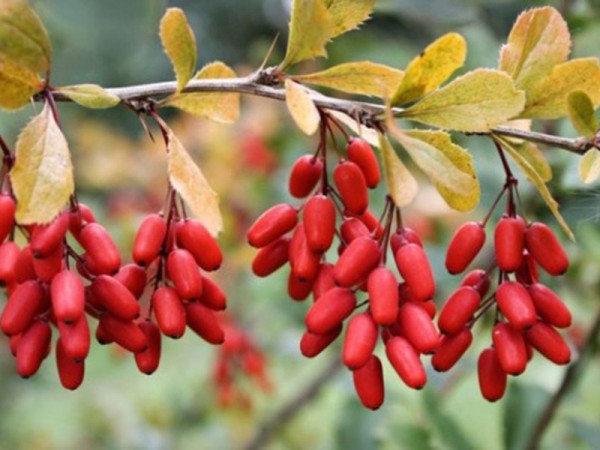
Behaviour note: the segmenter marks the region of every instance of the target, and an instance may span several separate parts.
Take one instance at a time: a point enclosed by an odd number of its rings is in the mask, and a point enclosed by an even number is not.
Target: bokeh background
[[[267,279],[256,279],[248,269],[254,252],[245,245],[244,231],[258,214],[275,202],[292,201],[286,190],[289,165],[301,154],[315,150],[316,141],[296,131],[283,105],[271,101],[244,97],[240,122],[228,128],[168,111],[165,116],[220,195],[227,228],[221,239],[228,258],[217,276],[228,293],[230,317],[266,355],[267,386],[241,376],[234,396],[221,396],[213,381],[217,351],[189,332],[179,341],[164,340],[161,367],[152,377],[139,374],[131,356],[109,347],[93,346],[83,386],[74,393],[61,389],[51,357],[33,379],[23,380],[17,377],[5,337],[0,348],[0,449],[241,449],[279,410],[340,358],[340,342],[312,361],[301,357],[298,347],[307,305],[287,299],[285,269]],[[449,374],[429,373],[430,381],[423,392],[409,391],[386,364],[386,402],[376,413],[362,409],[355,395],[349,371],[334,371],[322,388],[271,435],[268,449],[521,449],[540,411],[559,384],[565,371],[536,356],[525,374],[511,380],[504,400],[491,405],[480,398],[476,376],[477,351],[490,343],[490,322],[476,325],[476,341],[462,362]],[[31,0],[48,29],[54,50],[53,85],[93,82],[110,87],[173,79],[170,64],[161,49],[157,32],[159,19],[167,6],[183,7],[197,36],[200,65],[219,59],[245,74],[259,66],[277,32],[285,38],[289,11],[288,0],[179,0],[106,0],[96,2]],[[307,63],[294,69],[305,72],[342,62],[366,59],[402,68],[427,44],[448,30],[464,34],[470,46],[466,67],[495,67],[500,44],[520,11],[528,7],[551,4],[565,13],[573,34],[575,56],[600,56],[600,0],[568,0],[552,2],[502,0],[378,0],[374,17],[357,32],[349,33],[329,45],[329,59]],[[165,150],[148,139],[134,114],[124,108],[94,112],[67,103],[59,108],[76,165],[77,188],[80,199],[90,204],[115,235],[124,256],[129,254],[135,230],[145,213],[158,211],[162,204],[166,183]],[[567,275],[557,280],[542,279],[563,296],[575,315],[575,324],[566,334],[574,346],[579,345],[600,305],[598,289],[600,278],[600,192],[597,185],[583,187],[577,177],[578,158],[555,149],[544,150],[556,173],[550,185],[578,239],[578,245],[565,243],[574,264]],[[438,305],[460,281],[445,274],[443,260],[449,236],[461,221],[482,218],[502,184],[499,162],[489,141],[458,136],[458,142],[472,150],[482,185],[482,205],[470,214],[452,213],[423,178],[419,197],[403,214],[408,223],[422,234],[439,283]],[[585,367],[543,440],[543,449],[600,449],[600,361],[595,354]],[[10,145],[36,105],[15,113],[0,113],[0,131]],[[519,184],[529,216],[557,225],[527,182]],[[541,124],[548,131],[575,136],[567,123]],[[372,192],[373,210],[382,211],[384,190]],[[280,40],[270,62],[277,63],[282,57],[286,40]]]

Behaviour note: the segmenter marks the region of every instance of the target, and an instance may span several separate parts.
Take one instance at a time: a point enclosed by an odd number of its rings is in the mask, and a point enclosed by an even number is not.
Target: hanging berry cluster
[[[296,198],[308,198],[299,208],[285,203],[274,206],[262,214],[248,231],[248,242],[259,250],[254,259],[252,269],[257,276],[266,277],[289,262],[288,293],[293,300],[304,300],[312,293],[314,301],[305,317],[306,330],[300,342],[301,353],[307,357],[315,357],[339,337],[344,321],[357,312],[348,322],[343,347],[343,362],[353,373],[355,387],[362,404],[376,410],[384,401],[384,386],[381,360],[373,353],[380,335],[385,344],[387,358],[405,384],[418,390],[425,385],[427,377],[420,355],[434,353],[440,338],[433,321],[435,306],[432,300],[435,289],[433,274],[419,238],[413,230],[402,226],[400,213],[389,197],[380,220],[369,209],[368,189],[376,187],[380,180],[380,170],[376,156],[368,143],[360,138],[349,139],[343,156],[335,145],[334,120],[322,114],[320,141],[315,154],[301,156],[292,167],[289,182],[289,192]],[[338,159],[331,185],[328,170],[328,130]],[[385,266],[388,246],[392,250],[396,264],[403,281],[399,282],[393,271]],[[336,262],[330,250],[336,237],[339,241]],[[363,292],[368,293],[368,299],[361,303],[356,299]]]
[[[561,276],[568,268],[569,263],[566,254],[556,237],[548,226],[540,222],[527,223],[517,210],[517,180],[512,176],[502,149],[498,148],[507,176],[506,184],[483,222],[467,222],[457,229],[449,245],[446,258],[446,267],[450,274],[461,274],[476,257],[485,243],[485,226],[499,200],[507,195],[506,210],[494,229],[494,246],[495,260],[487,270],[478,269],[469,273],[458,288],[447,299],[439,315],[438,326],[443,335],[441,345],[432,359],[433,367],[439,371],[447,371],[460,359],[472,342],[471,326],[488,310],[495,307],[495,322],[492,332],[492,345],[481,352],[478,362],[479,385],[483,397],[491,402],[503,397],[506,388],[508,375],[516,376],[524,371],[535,350],[557,365],[569,364],[571,355],[570,348],[555,328],[567,328],[571,322],[571,313],[556,293],[539,281],[538,265],[551,276]],[[488,295],[491,283],[490,274],[498,268],[498,284],[494,293]]]

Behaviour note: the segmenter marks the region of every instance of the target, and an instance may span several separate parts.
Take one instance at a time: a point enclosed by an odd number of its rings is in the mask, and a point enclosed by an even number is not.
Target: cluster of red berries
[[[364,406],[376,410],[384,401],[384,386],[381,362],[374,352],[379,336],[385,343],[387,357],[405,384],[416,389],[423,388],[427,379],[420,355],[433,353],[439,343],[440,338],[433,321],[435,306],[432,300],[435,284],[430,265],[419,238],[413,230],[402,226],[399,211],[389,198],[380,221],[369,211],[368,188],[375,188],[380,180],[380,171],[377,159],[370,145],[360,138],[351,139],[346,148],[346,159],[340,159],[333,172],[334,186],[329,185],[325,139],[323,135],[316,154],[301,156],[292,167],[288,189],[295,198],[310,197],[298,208],[285,204],[275,205],[259,217],[248,231],[249,244],[259,249],[252,266],[254,273],[262,277],[270,275],[288,262],[291,268],[288,281],[288,293],[293,300],[305,300],[312,292],[314,301],[305,318],[306,331],[300,342],[301,353],[307,357],[314,357],[335,341],[342,331],[344,321],[364,305],[366,310],[355,315],[349,320],[343,346],[343,362],[353,373],[356,391]],[[388,245],[392,251],[403,282],[398,282],[396,275],[385,265]],[[327,262],[327,256],[336,236],[339,240],[336,262]],[[357,298],[361,291],[368,293],[368,300],[358,305]],[[395,218],[398,230],[391,231]],[[338,214],[342,223],[337,229]]]
[[[498,400],[504,395],[508,375],[519,375],[524,371],[535,350],[554,363],[561,365],[569,363],[571,355],[570,348],[556,329],[568,327],[571,322],[571,313],[557,294],[539,281],[538,265],[551,276],[561,276],[568,268],[569,262],[565,252],[551,229],[543,223],[536,222],[527,224],[521,216],[517,215],[512,193],[516,188],[514,180],[509,180],[507,188],[509,192],[507,210],[496,226],[494,232],[495,261],[487,271],[479,269],[471,271],[446,301],[439,315],[438,326],[444,336],[440,346],[432,360],[433,367],[439,371],[447,371],[460,359],[472,342],[471,326],[490,308],[496,307],[495,323],[492,333],[492,345],[481,352],[478,362],[479,385],[483,397],[490,401]],[[446,268],[452,274],[462,273],[473,261],[485,244],[485,219],[483,223],[467,222],[457,229],[449,245],[446,258]],[[490,274],[497,267],[499,271],[497,289],[488,296],[491,283]]]

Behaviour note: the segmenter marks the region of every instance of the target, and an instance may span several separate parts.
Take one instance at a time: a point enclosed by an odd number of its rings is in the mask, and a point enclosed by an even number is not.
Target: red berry
[[[504,394],[507,383],[507,375],[502,369],[496,350],[493,348],[486,348],[480,355],[478,361],[478,375],[480,390],[483,397],[488,401],[493,402],[501,398]]]
[[[209,343],[215,345],[222,344],[225,339],[225,335],[215,313],[200,303],[195,302],[186,304],[186,308],[187,326],[191,329],[203,339]]]
[[[78,321],[72,324],[68,325],[63,322],[59,322],[58,326],[63,348],[68,357],[74,360],[81,361],[85,359],[88,356],[90,348],[90,332],[88,322],[86,316],[82,315]]]
[[[332,243],[335,234],[336,216],[336,212],[335,207],[331,199],[324,195],[320,194],[309,199],[304,208],[303,217],[304,231],[306,235],[307,243],[313,252],[322,253],[328,250]]]
[[[392,366],[406,385],[414,389],[421,389],[426,384],[427,378],[425,370],[417,352],[411,344],[405,338],[398,336],[394,336],[387,341],[386,346],[386,354]]]
[[[447,269],[449,273],[454,274],[462,273],[471,263],[480,251],[485,241],[485,229],[480,223],[472,222],[467,222],[460,226],[456,231],[448,247],[445,263]]]
[[[303,224],[300,224],[296,229],[292,238],[289,249],[289,258],[293,274],[301,281],[311,281],[315,279],[318,273],[321,258],[321,254],[313,251],[308,244],[304,230],[305,228]]]
[[[569,310],[557,294],[554,293],[551,289],[541,283],[536,283],[529,286],[528,291],[533,301],[537,313],[542,320],[553,326],[560,328],[565,328],[571,326],[572,317]]]
[[[69,323],[78,321],[84,314],[85,297],[84,286],[80,277],[74,272],[70,270],[64,270],[55,276],[52,280],[50,287],[50,291],[53,313],[57,320]]]
[[[107,230],[97,223],[89,223],[82,228],[80,235],[80,243],[85,250],[88,258],[93,260],[96,274],[115,274],[119,269],[121,262],[120,256],[117,248],[113,240]]]
[[[33,255],[29,245],[26,245],[21,251],[16,262],[14,270],[15,281],[18,283],[23,283],[29,280],[34,280],[36,277],[33,265]]]
[[[525,241],[527,249],[538,264],[550,275],[557,276],[564,274],[567,270],[569,266],[568,258],[562,246],[550,228],[546,225],[542,223],[534,223],[528,227],[525,233]]]
[[[266,277],[280,268],[286,263],[288,262],[288,250],[290,242],[289,238],[280,238],[267,246],[259,250],[252,262],[252,270],[254,274],[260,277]]]
[[[384,398],[384,388],[383,369],[380,359],[372,354],[366,364],[353,372],[353,380],[356,392],[362,404],[367,408],[374,410],[378,409],[383,404]]]
[[[482,269],[476,269],[471,271],[465,276],[461,282],[461,286],[470,286],[477,290],[481,297],[485,297],[490,288],[491,282],[489,275]]]
[[[100,275],[94,279],[91,285],[91,290],[94,296],[101,305],[112,314],[118,318],[126,321],[134,319],[138,317],[140,313],[140,306],[133,294],[121,283],[111,276],[105,275]]]
[[[174,339],[180,338],[184,334],[186,325],[186,315],[184,305],[173,288],[167,287],[162,287],[155,291],[152,297],[152,306],[156,319],[158,325],[162,333]]]
[[[366,225],[363,222],[356,218],[346,218],[342,223],[340,230],[343,241],[346,245],[352,242],[357,238],[364,236],[370,236],[370,232]]]
[[[315,188],[321,176],[323,168],[322,158],[311,155],[302,155],[294,164],[290,172],[289,189],[291,195],[297,198],[305,198]]]
[[[223,259],[222,252],[217,241],[199,221],[189,219],[176,228],[176,236],[178,245],[191,253],[199,266],[206,271],[212,271],[216,270],[221,266]]]
[[[366,210],[363,214],[354,214],[355,217],[365,224],[375,239],[380,239],[383,234],[384,229],[378,218],[370,211]]]
[[[222,310],[226,308],[227,299],[225,294],[221,288],[216,282],[211,279],[204,276],[202,277],[203,291],[199,301],[209,308],[216,311]]]
[[[367,286],[369,297],[370,310],[375,322],[380,325],[390,325],[394,323],[398,314],[399,301],[398,284],[394,275],[390,270],[385,267],[379,267],[371,272],[367,280]]]
[[[49,256],[58,246],[64,240],[69,224],[69,212],[63,212],[56,217],[53,221],[46,225],[36,226],[31,236],[30,245],[32,252],[36,258],[41,258]]]
[[[355,163],[347,161],[339,164],[335,169],[333,174],[335,183],[345,206],[352,214],[361,215],[367,210],[368,204],[368,195],[366,182],[365,178],[360,169]]]
[[[146,271],[142,268],[135,264],[127,264],[119,269],[119,271],[114,276],[114,278],[125,286],[134,296],[134,297],[139,299],[142,295],[146,287],[147,279]]]
[[[364,281],[373,268],[380,262],[381,256],[381,252],[377,241],[369,237],[360,237],[351,242],[339,259],[334,267],[333,274],[335,280],[340,286],[349,287]]]
[[[341,333],[343,326],[340,324],[328,333],[324,334],[316,334],[306,331],[303,335],[300,342],[300,349],[303,356],[310,358],[317,356],[319,354],[338,338]]]
[[[83,361],[76,361],[69,357],[65,351],[62,339],[60,337],[56,344],[56,361],[59,378],[62,386],[67,389],[74,390],[78,388],[83,381],[85,372],[85,365]]]
[[[432,271],[426,254],[422,247],[416,244],[410,243],[400,248],[395,254],[395,260],[401,275],[407,284],[416,299],[420,301],[425,301],[432,298],[435,292],[435,284]]]
[[[150,214],[142,222],[136,234],[133,250],[133,260],[138,264],[142,266],[147,266],[151,264],[159,254],[167,233],[167,224],[164,218],[158,214]]]
[[[356,297],[350,289],[339,287],[335,287],[324,294],[311,306],[305,318],[305,323],[309,332],[317,334],[327,334],[337,327],[353,312],[356,305]]]
[[[481,298],[478,291],[469,286],[463,286],[455,290],[445,302],[440,314],[438,321],[438,325],[441,332],[449,335],[453,335],[462,331],[473,316],[480,304]]]
[[[306,299],[310,294],[312,292],[313,282],[309,281],[303,281],[298,279],[291,271],[288,278],[288,293],[290,297],[294,300],[301,301]]]
[[[156,371],[160,363],[161,349],[161,338],[160,331],[157,326],[157,325],[149,321],[145,321],[138,326],[146,336],[148,342],[148,346],[144,351],[136,353],[134,356],[136,364],[140,372],[150,375]]]
[[[404,336],[414,348],[418,352],[425,354],[433,353],[440,343],[440,337],[429,315],[426,310],[417,304],[408,302],[402,305],[399,310],[398,320]]]
[[[330,263],[322,263],[319,267],[319,271],[312,288],[314,301],[316,300],[324,294],[331,289],[336,286],[335,280],[333,276],[334,265]]]
[[[51,329],[48,323],[44,321],[35,321],[23,334],[18,344],[16,360],[17,360],[17,372],[22,378],[27,378],[35,374],[41,365],[43,360],[47,354],[51,339]]]
[[[43,303],[44,297],[44,290],[38,282],[31,280],[17,286],[16,290],[10,295],[0,318],[0,327],[4,333],[10,336],[24,332],[30,324]]]
[[[496,294],[497,303],[500,310],[509,322],[518,330],[522,330],[531,326],[537,321],[537,317],[534,304],[528,292],[521,284],[514,282],[503,282],[498,288]]]
[[[0,197],[0,243],[3,242],[13,229],[15,224],[15,218],[16,204],[13,198],[8,195],[2,194]]]
[[[48,283],[50,283],[55,276],[61,271],[64,270],[64,244],[61,242],[51,254],[43,258],[33,258],[33,268],[37,278],[41,281]]]
[[[448,371],[453,367],[466,351],[471,344],[473,339],[472,333],[469,328],[463,328],[461,331],[451,336],[444,336],[441,341],[439,346],[436,351],[431,360],[433,368],[437,371],[442,372]]]
[[[542,322],[538,322],[525,332],[526,341],[548,359],[558,365],[564,365],[570,363],[571,353],[570,348],[562,337],[552,326]]]
[[[178,296],[185,300],[194,299],[198,299],[202,294],[202,278],[194,258],[191,253],[183,249],[175,249],[169,253],[167,260],[167,272],[173,284]]]
[[[265,211],[254,223],[249,229],[247,234],[249,244],[254,247],[261,248],[273,242],[291,230],[296,226],[298,219],[296,209],[288,204],[278,204]]]
[[[508,272],[514,272],[520,267],[525,243],[525,221],[520,217],[503,217],[496,226],[494,238],[496,261],[501,270]]]
[[[366,183],[369,188],[374,188],[378,185],[381,176],[378,162],[374,152],[369,143],[362,139],[358,138],[352,138],[347,147],[347,153],[348,159],[357,165],[361,170],[364,176]]]
[[[351,369],[357,369],[366,364],[373,352],[377,342],[378,334],[377,326],[369,313],[365,312],[355,316],[349,321],[346,332],[343,348],[343,361],[346,366]]]
[[[144,351],[148,346],[148,339],[138,324],[130,320],[122,320],[108,313],[105,313],[100,318],[100,325],[105,333],[113,340],[122,347],[131,352],[136,353]]]
[[[97,222],[93,212],[89,207],[82,203],[78,203],[78,207],[76,211],[71,211],[69,215],[69,231],[75,238],[79,243],[80,239],[80,233],[83,226],[87,224]]]
[[[525,251],[522,258],[522,262],[519,268],[515,273],[517,281],[523,284],[530,285],[539,282],[539,273],[536,262],[529,252]]]
[[[423,247],[422,241],[417,233],[412,229],[408,227],[403,227],[398,229],[395,233],[391,235],[390,242],[390,246],[394,255],[398,250],[399,248],[407,244],[412,243],[417,245]]]
[[[525,341],[521,332],[515,329],[509,323],[499,322],[494,328],[492,335],[494,346],[497,352],[498,359],[503,371],[510,375],[519,375],[525,370],[527,362],[527,354]]]
[[[14,282],[16,277],[16,266],[21,252],[17,244],[11,241],[9,241],[0,245],[0,283],[8,284]]]

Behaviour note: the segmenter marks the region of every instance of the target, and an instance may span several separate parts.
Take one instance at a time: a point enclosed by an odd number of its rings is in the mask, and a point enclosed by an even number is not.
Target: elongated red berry
[[[522,330],[527,328],[536,323],[537,317],[534,304],[527,290],[521,284],[514,282],[503,282],[498,288],[496,294],[497,303],[502,313],[511,324],[518,330]]]
[[[155,372],[158,368],[160,362],[161,350],[161,338],[160,331],[157,326],[157,325],[150,321],[145,321],[138,326],[146,336],[148,342],[148,346],[144,351],[136,353],[134,356],[136,364],[140,372],[149,375]]]
[[[321,259],[321,254],[313,251],[309,245],[304,230],[304,224],[300,224],[294,232],[289,249],[289,258],[292,268],[292,272],[296,278],[301,281],[311,281],[315,279],[318,273]]]
[[[375,322],[380,325],[390,325],[394,323],[398,314],[399,300],[398,283],[393,273],[385,267],[380,267],[373,270],[369,275],[367,281],[367,288],[369,295],[369,302],[371,314]]]
[[[383,234],[384,229],[377,216],[367,209],[364,213],[358,214],[350,213],[353,215],[366,225],[369,230],[375,239],[380,239]]]
[[[83,383],[85,372],[85,365],[83,361],[76,361],[69,357],[65,351],[62,339],[60,337],[56,344],[56,358],[57,370],[61,384],[65,388],[71,390],[77,389]]]
[[[353,380],[356,392],[362,404],[367,408],[374,410],[378,409],[383,404],[385,395],[382,363],[376,355],[371,355],[367,363],[357,370],[353,371]]]
[[[368,142],[360,138],[352,138],[347,147],[347,155],[348,159],[357,165],[361,170],[365,178],[367,186],[370,188],[375,188],[378,184],[381,177],[379,165],[376,156]]]
[[[473,339],[472,333],[469,328],[463,328],[461,331],[451,336],[446,335],[442,339],[439,346],[436,351],[431,360],[433,368],[437,371],[442,372],[450,370],[458,361],[466,351],[471,344]]]
[[[387,341],[386,346],[386,355],[392,366],[406,385],[414,389],[420,389],[426,384],[427,378],[425,370],[418,353],[405,337],[395,336]]]
[[[440,343],[440,337],[427,311],[419,305],[415,303],[408,302],[401,306],[399,312],[398,320],[404,336],[419,353],[428,354],[433,353]]]
[[[351,242],[337,262],[334,268],[333,275],[335,280],[340,286],[349,287],[364,281],[373,268],[380,262],[381,252],[377,241],[369,237],[360,237]]]
[[[335,280],[333,274],[334,265],[330,263],[322,263],[319,267],[318,274],[313,285],[313,296],[314,300],[316,300],[329,290],[336,286]]]
[[[176,236],[178,245],[191,253],[199,266],[206,271],[212,271],[216,270],[221,266],[223,259],[223,255],[218,242],[200,222],[196,220],[188,219],[181,225],[177,227]]]
[[[515,273],[517,281],[523,284],[530,285],[539,282],[539,273],[536,262],[529,252],[526,250],[523,254],[521,265]]]
[[[94,296],[103,307],[116,317],[125,321],[134,319],[139,316],[140,310],[139,304],[131,292],[121,283],[111,276],[105,275],[100,275],[94,279],[91,285],[91,290]]]
[[[550,228],[546,225],[542,223],[536,222],[527,228],[525,235],[525,241],[527,249],[538,264],[550,275],[557,276],[564,274],[567,270],[569,266],[568,258],[562,246]]]
[[[175,339],[179,338],[184,334],[186,325],[186,315],[184,305],[173,288],[167,287],[162,287],[155,291],[152,297],[152,305],[158,326],[163,334]]]
[[[335,234],[336,216],[336,212],[335,207],[331,199],[324,195],[318,194],[309,199],[304,208],[303,217],[304,230],[309,247],[315,252],[322,253],[328,250],[332,243]]]
[[[478,375],[480,390],[483,397],[488,401],[493,402],[503,397],[506,388],[507,382],[507,376],[500,364],[497,352],[494,348],[486,348],[480,355],[478,361]]]
[[[84,313],[85,299],[85,295],[83,282],[79,276],[74,272],[70,270],[64,270],[55,276],[52,280],[50,288],[52,306],[54,315],[57,320],[69,323],[78,321]]]
[[[227,301],[225,293],[217,283],[211,279],[207,277],[203,276],[202,281],[203,286],[202,295],[199,300],[202,303],[209,308],[216,311],[222,310],[226,308]]]
[[[560,328],[565,328],[571,326],[572,317],[570,311],[557,294],[545,285],[536,283],[529,286],[528,291],[533,301],[537,313],[544,321],[553,326]]]
[[[441,332],[449,335],[453,335],[462,331],[473,316],[480,304],[481,298],[478,291],[469,286],[462,286],[455,290],[446,301],[440,313],[438,324]]]
[[[305,300],[309,296],[312,291],[314,281],[304,281],[299,279],[295,276],[293,272],[290,272],[288,279],[288,283],[287,287],[289,296],[294,300],[299,301]]]
[[[104,332],[113,340],[122,347],[131,352],[136,353],[144,351],[148,346],[148,339],[138,324],[130,320],[123,320],[116,317],[109,313],[105,313],[100,318],[100,324]]]
[[[347,245],[359,237],[366,236],[370,236],[370,232],[366,225],[360,220],[356,218],[345,218],[340,228],[341,235],[344,243]]]
[[[288,262],[288,250],[290,242],[289,238],[280,238],[267,246],[259,250],[252,262],[252,270],[254,274],[260,277],[266,277],[280,268],[286,263]]]
[[[289,188],[291,195],[297,198],[303,198],[310,194],[311,192],[316,186],[321,177],[323,166],[322,158],[311,155],[303,155],[293,165],[290,173]]]
[[[409,287],[415,298],[420,301],[425,301],[432,298],[435,292],[435,284],[430,264],[423,248],[415,244],[411,243],[401,247],[395,254],[395,260],[401,275]]]
[[[284,203],[273,206],[262,214],[249,229],[247,235],[249,244],[257,248],[262,248],[278,239],[291,230],[296,226],[298,219],[296,209],[290,205]]]
[[[11,241],[9,241],[0,245],[0,283],[8,284],[14,282],[16,277],[16,266],[21,252],[17,244]]]
[[[36,277],[33,265],[33,257],[29,244],[22,249],[16,262],[14,270],[15,280],[18,283],[23,283],[29,280],[34,280]]]
[[[183,249],[175,249],[169,253],[167,260],[167,272],[170,278],[173,282],[174,287],[178,295],[183,299],[198,299],[202,294],[202,278],[194,258],[191,253]]]
[[[136,264],[128,264],[121,267],[118,272],[114,276],[114,278],[125,286],[134,296],[134,297],[139,299],[142,295],[145,289],[147,278],[146,271]]]
[[[378,334],[377,326],[368,312],[364,312],[353,317],[348,324],[344,341],[342,356],[343,361],[346,366],[351,369],[357,369],[366,364],[372,354],[377,342]]]
[[[326,349],[330,344],[336,340],[341,333],[343,326],[340,324],[328,333],[324,334],[315,334],[305,330],[300,342],[300,348],[302,355],[308,358],[312,358],[316,356]]]
[[[84,314],[77,322],[68,325],[63,322],[59,322],[58,326],[63,348],[66,354],[73,360],[82,361],[88,356],[90,348],[90,334],[89,325],[86,316]]]
[[[525,332],[526,341],[548,359],[558,365],[564,365],[570,363],[571,353],[570,348],[562,337],[552,326],[542,322],[538,322]]]
[[[33,258],[33,267],[37,278],[41,281],[48,283],[61,271],[64,269],[64,244],[61,242],[53,251],[50,255],[42,258]]]
[[[398,250],[399,248],[407,244],[412,243],[417,245],[423,248],[423,244],[418,234],[412,229],[408,227],[400,227],[396,232],[391,235],[390,242],[390,246],[394,255]]]
[[[95,216],[92,210],[86,205],[82,203],[78,203],[77,210],[70,212],[69,217],[69,231],[75,238],[79,243],[81,229],[87,224],[96,222]]]
[[[93,260],[95,269],[97,274],[115,274],[119,269],[121,262],[120,256],[117,248],[112,238],[106,229],[102,226],[96,223],[89,223],[83,227],[80,233],[80,243],[85,250],[88,257]]]
[[[15,218],[16,204],[13,198],[8,195],[2,194],[0,197],[0,243],[2,243],[11,232],[13,230],[15,223]]]
[[[485,297],[490,288],[491,282],[490,278],[486,271],[480,269],[476,269],[471,271],[465,276],[461,282],[461,286],[470,286],[477,290],[481,297]]]
[[[24,378],[28,378],[36,373],[47,354],[51,339],[51,329],[48,323],[44,321],[35,321],[22,336],[17,347],[17,373]]]
[[[223,343],[225,339],[225,334],[214,312],[198,302],[193,302],[186,304],[186,311],[187,325],[197,334],[203,339],[209,343],[214,345],[218,345]]]
[[[44,290],[38,282],[31,280],[19,285],[9,298],[4,308],[0,317],[0,327],[4,333],[10,336],[24,332],[32,321],[43,302],[44,296]]]
[[[476,222],[467,222],[460,226],[456,231],[448,247],[445,264],[449,273],[454,274],[462,273],[471,263],[480,251],[485,241],[485,230],[481,224]]]
[[[40,226],[36,226],[31,236],[30,246],[35,257],[40,258],[49,256],[64,239],[69,225],[69,212],[63,212],[56,217],[53,221],[46,225]]]
[[[504,322],[500,322],[494,326],[492,335],[493,341],[502,370],[509,375],[519,375],[525,370],[527,362],[527,354],[525,342],[522,332],[518,331],[509,324]]]
[[[138,264],[142,266],[147,266],[151,264],[159,254],[167,232],[167,224],[164,218],[158,214],[150,214],[141,223],[136,235],[133,248],[133,260]]]
[[[335,183],[345,206],[352,214],[359,215],[363,214],[367,210],[368,204],[368,196],[366,180],[358,165],[350,161],[346,161],[339,164],[335,169],[333,174]]]
[[[520,217],[503,217],[497,224],[494,237],[496,261],[501,270],[508,272],[513,272],[518,270],[521,264],[525,241],[525,221]]]
[[[353,311],[356,305],[356,297],[350,289],[339,287],[335,287],[324,294],[312,305],[305,317],[305,321],[308,331],[317,334],[327,334],[341,324]]]

